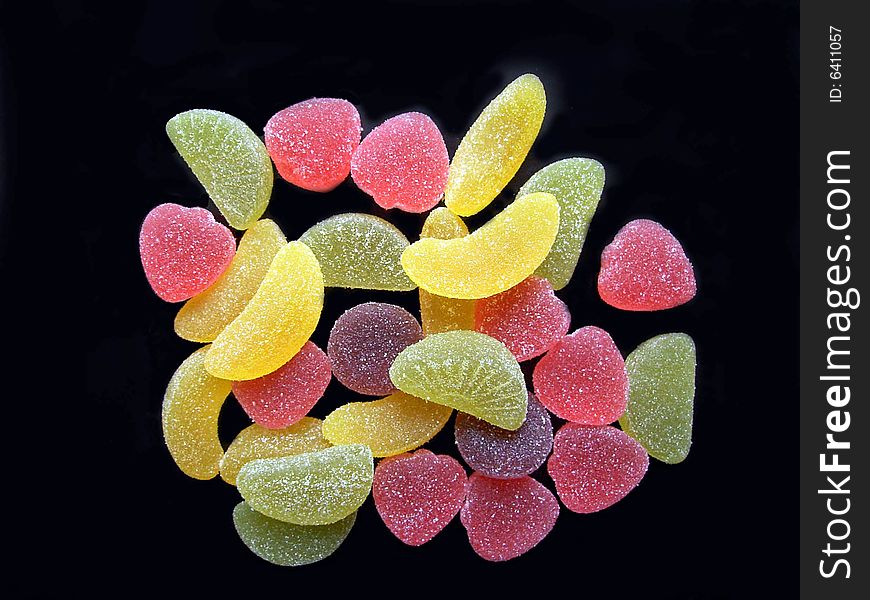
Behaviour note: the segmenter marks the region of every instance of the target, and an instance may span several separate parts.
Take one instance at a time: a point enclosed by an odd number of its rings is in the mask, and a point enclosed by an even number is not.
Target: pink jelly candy
[[[232,387],[233,393],[244,410],[253,421],[266,428],[273,429],[282,429],[297,422],[309,412],[314,405],[323,395],[331,379],[331,369],[329,357],[310,340],[301,348],[297,354],[281,367],[270,374],[251,380],[233,382]]]
[[[608,333],[594,326],[587,326],[579,329],[556,344],[536,365],[533,372],[533,386],[538,398],[550,412],[565,420],[588,425],[604,425],[616,421],[623,413],[627,405],[629,386],[624,359]]]
[[[280,175],[287,181],[304,189],[317,192],[325,192],[333,189],[346,179],[350,170],[351,157],[359,144],[361,132],[360,117],[354,105],[344,99],[324,98],[314,98],[293,105],[273,115],[267,123],[264,132],[265,145]]]
[[[372,490],[375,507],[389,530],[404,543],[413,546],[419,546],[429,541],[445,527],[461,509],[465,496],[467,478],[464,469],[456,459],[447,455],[436,455],[424,449],[413,453],[401,454],[381,461],[375,470]]]
[[[626,224],[617,234],[613,241],[603,250],[598,281],[598,292],[604,302],[619,309],[635,311],[651,311],[667,309],[681,305],[692,299],[696,292],[696,284],[693,268],[680,243],[668,230],[658,223],[650,220],[639,219]]]
[[[517,478],[532,473],[543,464],[550,452],[553,442],[553,428],[549,414],[530,392],[528,396],[528,405],[526,419],[521,427],[514,431],[504,430],[479,419],[463,413],[457,413],[455,425],[455,441],[461,455],[465,461],[472,469],[488,477],[503,479]]]
[[[392,304],[371,302],[353,307],[339,317],[332,328],[328,342],[327,352],[331,360],[334,376],[348,389],[365,395],[387,395],[396,390],[389,376],[389,369],[397,355],[407,347],[423,339],[422,329],[416,318],[403,308]]]
[[[466,498],[460,514],[461,521],[467,531],[470,543],[475,552],[484,559],[492,561],[505,561],[519,556],[530,550],[545,538],[554,527],[560,510],[558,501],[546,487],[530,477],[502,480],[489,478],[474,472],[469,479]]]
[[[555,437],[553,453],[547,464],[548,471],[555,484],[558,496],[569,510],[579,513],[592,513],[608,507],[620,500],[636,487],[646,473],[649,462],[648,454],[640,444],[622,431],[612,426],[594,427],[568,423],[558,431]]]
[[[140,231],[139,246],[141,260],[148,282],[159,297],[167,302],[179,302],[184,301],[204,291],[224,273],[235,255],[236,245],[233,235],[229,229],[216,221],[210,212],[201,208],[187,208],[176,204],[166,203],[153,208],[145,218]]]
[[[540,277],[532,276],[507,291],[478,301],[476,305],[476,329],[504,343],[520,362],[542,355],[567,334],[570,324],[570,314],[566,305],[554,295],[552,286],[548,280]]]
[[[371,196],[379,206],[387,209],[395,207],[410,212],[424,212],[435,206],[443,195],[446,184],[449,161],[448,152],[442,136],[437,126],[430,117],[418,112],[409,112],[392,117],[371,131],[365,138],[354,153],[351,164],[351,176],[360,189]]]

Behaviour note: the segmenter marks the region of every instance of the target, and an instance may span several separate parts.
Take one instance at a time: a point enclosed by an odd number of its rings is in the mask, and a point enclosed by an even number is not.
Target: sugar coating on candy
[[[519,198],[483,226],[467,236],[446,240],[424,238],[409,246],[401,255],[401,263],[409,278],[421,288],[440,296],[463,299],[477,299],[494,295],[515,286],[533,273],[547,255],[555,239],[559,225],[559,204],[551,194],[536,193]]]
[[[233,520],[235,528],[241,540],[254,554],[271,563],[281,566],[302,566],[320,561],[334,553],[347,537],[355,522],[356,512],[334,523],[326,525],[299,525],[283,522],[266,516],[252,509],[244,500],[236,506],[233,512]]]
[[[233,393],[246,413],[254,422],[271,429],[281,429],[298,421],[307,414],[323,395],[331,379],[331,367],[329,357],[312,342],[308,341],[302,347],[289,361],[273,372],[253,380],[233,382]]]
[[[320,262],[326,287],[336,287],[393,291],[411,291],[417,286],[404,273],[401,263],[402,252],[408,247],[409,242],[402,232],[390,223],[376,216],[359,213],[344,213],[329,218],[311,227],[298,239],[310,247]]]
[[[605,182],[605,172],[603,166],[595,160],[586,158],[568,158],[550,164],[533,175],[520,189],[518,196],[536,192],[550,192],[560,204],[560,223],[558,235],[547,257],[536,271],[536,275],[547,278],[556,290],[564,288],[570,280],[577,265],[589,226],[597,207]]]
[[[220,474],[222,479],[235,486],[238,473],[245,464],[257,459],[274,458],[317,451],[332,446],[322,435],[322,423],[319,419],[304,417],[297,422],[283,429],[267,429],[255,423],[242,430],[228,447],[220,462]]]
[[[570,314],[565,303],[556,297],[548,280],[540,277],[532,276],[510,289],[494,296],[478,300],[476,308],[476,330],[491,336],[505,344],[516,357],[518,361],[525,361],[540,355],[547,351],[566,335],[570,326]]]
[[[368,402],[357,402],[345,404],[326,417],[323,424],[323,434],[333,445],[357,443],[368,446],[375,457],[396,455],[417,448],[431,439],[444,428],[452,413],[451,408],[417,398],[401,392],[396,392],[385,398]]]
[[[647,471],[649,460],[647,453],[641,445],[622,431],[612,426],[597,427],[568,423],[556,433],[553,452],[548,462],[548,472],[555,483],[557,494],[568,509],[578,513],[591,513],[607,508],[622,499],[637,486]]]
[[[455,442],[462,457],[471,468],[489,477],[500,479],[507,479],[521,477],[532,473],[544,463],[552,448],[553,440],[553,429],[550,415],[542,405],[529,393],[526,420],[520,428],[514,431],[505,430],[463,413],[458,414],[455,423]]]
[[[245,230],[258,220],[264,212],[270,199],[273,182],[272,164],[264,144],[251,129],[236,117],[214,110],[196,109],[181,113],[169,120],[166,126],[167,135],[232,228]]]
[[[626,367],[630,384],[630,396],[626,411],[620,419],[622,429],[646,448],[650,455],[666,463],[679,463],[688,455],[692,439],[692,428],[695,387],[696,352],[692,337],[682,333],[671,333],[654,337],[640,344],[626,359]]]
[[[278,520],[303,525],[324,525],[338,521],[357,510],[365,500],[371,489],[373,474],[373,458],[369,447],[359,444],[335,446],[314,452],[283,457],[255,460],[244,465],[239,472],[236,481],[240,494],[254,510]]]
[[[604,425],[616,421],[624,412],[628,398],[628,378],[623,357],[608,333],[598,327],[588,326],[577,330],[557,343],[536,365],[533,372],[533,383],[536,396],[550,412],[565,420],[588,425]]]
[[[264,129],[265,145],[281,177],[293,184],[310,191],[325,192],[332,190],[347,178],[350,171],[351,157],[359,144],[361,134],[360,117],[354,105],[344,99],[326,98],[312,98],[283,109],[270,118]]]
[[[517,361],[504,345],[491,337],[472,331],[450,331],[431,335],[405,349],[398,355],[390,369],[390,377],[397,388],[411,395],[465,412],[504,429],[517,430],[526,418],[527,398],[524,377]]]
[[[422,329],[416,318],[402,307],[385,303],[370,302],[355,306],[344,313],[337,319],[330,333],[327,349],[335,376],[344,386],[358,393],[369,395],[387,395],[396,389],[390,378],[389,369],[397,355],[407,347],[423,338]]]
[[[230,322],[240,314],[256,292],[276,254],[288,243],[277,224],[267,218],[253,224],[242,236],[237,250],[227,270],[206,290],[187,301],[176,315],[174,326],[176,334],[184,339],[197,342],[212,342]]]
[[[558,502],[551,492],[539,482],[527,476],[519,478],[502,480],[485,477],[479,473],[473,473],[470,478],[465,501],[460,513],[460,519],[467,532],[470,544],[478,555],[489,561],[506,561],[526,553],[543,540],[554,527],[560,511]]]
[[[299,242],[289,242],[276,255],[255,295],[237,318],[224,329],[211,346],[206,358],[206,367],[214,376],[235,381],[255,379],[274,371],[289,361],[309,339],[318,322],[323,304],[323,279],[317,259],[307,246]]]
[[[208,480],[218,474],[220,462],[224,452],[218,434],[218,418],[223,404],[230,392],[231,382],[213,377],[207,372],[204,365],[208,346],[196,351],[181,364],[173,375],[166,389],[162,409],[162,426],[165,443],[173,459],[184,474],[195,479]]]
[[[658,223],[647,219],[638,219],[627,224],[618,232],[614,239],[602,252],[601,267],[598,278],[598,292],[603,301],[610,305],[623,310],[640,311],[651,311],[668,309],[684,304],[693,298],[696,292],[696,283],[693,268],[680,243],[668,230]]]
[[[546,107],[546,97],[543,85],[535,75],[525,74],[513,81],[482,111],[461,142],[450,165],[444,203],[453,212],[464,217],[475,214],[484,208],[497,196],[518,170],[536,138],[542,124]]]
[[[418,112],[409,112],[392,117],[372,130],[363,140],[354,153],[351,164],[351,175],[358,187],[373,198],[378,205],[387,209],[394,208],[417,213],[427,211],[437,204],[443,195],[447,179],[449,157],[441,132],[429,116]]]
[[[178,302],[186,300],[205,290],[217,280],[228,268],[236,251],[235,239],[229,229],[216,222],[210,211],[200,208],[186,208],[176,204],[166,203],[156,207],[149,212],[142,225],[139,237],[140,258],[148,281],[155,293],[162,299],[169,302]]]
[[[475,309],[476,301],[448,298],[431,294],[421,288],[419,292],[420,311],[423,330],[425,335],[454,330],[474,330]],[[421,238],[427,237],[439,239],[450,239],[464,236],[468,234],[468,229],[462,219],[443,206],[434,210],[427,216],[421,231]]]
[[[465,471],[457,460],[447,455],[436,455],[424,449],[412,454],[402,454],[380,462],[375,470],[372,493],[376,509],[387,527],[400,541],[412,546],[419,546],[427,542],[444,529],[460,510],[465,498],[467,479]]]

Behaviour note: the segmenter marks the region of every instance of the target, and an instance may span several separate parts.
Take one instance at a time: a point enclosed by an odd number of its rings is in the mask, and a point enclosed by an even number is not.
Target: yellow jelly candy
[[[253,424],[241,431],[229,446],[220,462],[220,476],[228,483],[235,485],[238,472],[244,465],[253,460],[286,456],[321,450],[331,445],[322,435],[322,422],[318,419],[304,416],[301,420],[286,428],[274,430],[265,428],[257,424]]]
[[[263,142],[247,125],[237,118],[219,111],[202,109],[194,109],[179,114],[169,120],[166,126],[167,135],[230,225],[236,229],[246,229],[256,222],[264,212],[270,199],[273,182],[272,162]]]
[[[254,379],[272,372],[288,362],[308,340],[316,327],[322,310],[324,290],[322,274],[317,260],[309,248],[301,242],[290,242],[279,251],[273,260],[266,275],[254,296],[239,316],[222,331],[211,346],[206,358],[206,369],[215,376],[236,381]]]
[[[475,301],[449,298],[434,295],[421,288],[419,294],[421,317],[424,334],[428,335],[453,330],[475,330]],[[469,231],[462,219],[444,207],[440,207],[431,212],[424,223],[421,233],[421,238],[451,239],[466,236]]]
[[[231,382],[214,377],[206,371],[204,364],[208,350],[207,346],[196,351],[181,364],[172,377],[166,390],[162,410],[162,423],[165,442],[175,462],[184,473],[190,477],[203,480],[212,479],[218,472],[221,459],[224,453],[218,434],[218,417],[223,404],[231,390]]]
[[[535,75],[526,74],[511,82],[483,111],[471,127],[461,142],[449,167],[447,184],[444,197],[446,206],[455,213],[462,216],[474,215],[488,205],[500,192],[516,173],[529,151],[540,129],[546,109],[546,97],[542,83]]]
[[[402,265],[409,277],[421,288],[435,295],[461,299],[476,299],[488,297],[504,291],[518,284],[534,272],[547,256],[558,232],[560,207],[555,198],[549,193],[535,193],[519,198],[491,220],[470,235],[446,240],[423,238],[407,248],[402,255]]]
[[[207,289],[185,303],[176,316],[174,325],[176,333],[184,339],[197,342],[212,342],[228,324],[240,314],[256,292],[276,254],[288,243],[277,224],[267,218],[259,221],[247,230],[241,239],[236,253],[229,267],[219,279]]]
[[[385,398],[373,401],[349,403],[333,411],[323,422],[323,435],[334,444],[348,444],[357,443],[367,445],[376,457],[392,456],[417,448],[431,439],[445,426],[452,413],[452,408],[429,402],[401,392],[396,392]]]

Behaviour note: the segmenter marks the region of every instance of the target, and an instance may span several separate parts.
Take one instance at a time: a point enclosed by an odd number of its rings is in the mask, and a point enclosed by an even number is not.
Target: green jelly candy
[[[640,344],[626,359],[625,364],[629,379],[630,395],[626,411],[618,421],[623,430],[642,445],[650,455],[666,463],[679,463],[687,457],[691,445],[696,358],[695,346],[691,337],[682,333],[672,333],[654,337]]]
[[[254,554],[271,563],[282,566],[302,566],[320,561],[334,553],[347,537],[356,520],[356,512],[334,523],[326,525],[297,525],[276,520],[255,511],[244,501],[237,505],[233,511],[233,521],[237,532],[242,541]]]
[[[568,284],[576,267],[583,246],[590,222],[596,210],[605,182],[605,172],[603,166],[597,161],[586,158],[568,158],[551,164],[538,171],[520,189],[518,197],[537,192],[551,193],[557,200],[560,206],[560,216],[559,229],[554,243],[547,257],[535,272],[536,275],[547,278],[555,290],[561,289]]]
[[[237,488],[242,496],[253,509],[275,519],[300,525],[326,525],[347,517],[361,506],[370,492],[373,478],[373,458],[371,450],[361,443],[330,447],[319,451],[277,458],[255,460],[244,465],[239,472],[236,480]]]
[[[264,144],[248,126],[235,117],[215,110],[197,109],[180,113],[168,121],[165,129],[170,139],[227,221],[233,228],[243,230],[255,223],[265,211],[270,198],[273,182],[272,164]]]
[[[320,263],[326,287],[337,287],[361,289],[396,291],[411,291],[417,287],[406,275],[401,264],[401,255],[410,242],[401,231],[385,220],[375,216],[361,213],[345,213],[334,216],[314,225],[298,239],[310,247]]]
[[[425,400],[451,407],[481,419],[503,429],[516,430],[522,425],[526,417],[527,395],[524,378],[517,360],[504,344],[487,335],[472,331],[458,330],[431,335],[405,349],[398,355],[390,369],[391,380],[402,391]]]

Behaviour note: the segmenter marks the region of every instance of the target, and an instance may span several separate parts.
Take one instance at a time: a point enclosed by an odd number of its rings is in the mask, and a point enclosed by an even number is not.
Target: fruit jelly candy
[[[406,248],[401,257],[402,265],[409,278],[421,288],[436,295],[462,299],[476,299],[491,296],[513,287],[533,273],[549,252],[559,227],[559,204],[551,194],[536,193],[519,198],[479,229],[464,237],[444,240],[424,238]]]
[[[558,501],[545,486],[528,476],[513,479],[501,480],[489,478],[474,472],[469,479],[466,498],[460,513],[460,519],[467,532],[473,550],[484,559],[491,561],[503,561],[515,558],[529,551],[544,539],[554,527],[560,511]]]
[[[326,192],[332,190],[345,180],[350,172],[351,158],[360,143],[361,129],[359,113],[353,104],[343,99],[327,98],[313,98],[293,105],[278,112],[269,119],[264,130],[265,145],[281,177],[291,183],[304,189],[316,192]]]
[[[167,135],[232,228],[242,230],[247,229],[261,217],[267,207],[271,194],[273,182],[272,164],[264,144],[248,126],[235,117],[215,110],[197,109],[181,113],[169,120],[166,126]]]
[[[336,446],[313,452],[277,458],[259,459],[245,464],[238,473],[236,484],[241,495],[254,510],[278,520],[303,525],[324,525],[336,522],[356,511],[366,499],[371,488],[373,475],[373,458],[369,447],[359,444]]]
[[[425,335],[454,330],[474,330],[475,307],[476,301],[448,298],[431,294],[421,288],[419,294],[421,320],[423,329]],[[427,217],[422,228],[421,237],[426,237],[440,239],[448,239],[462,237],[468,234],[468,230],[462,219],[443,206],[432,211]]]
[[[357,393],[376,396],[389,394],[396,389],[390,378],[389,369],[397,355],[408,346],[423,338],[422,329],[416,318],[402,307],[386,303],[368,302],[349,309],[337,319],[330,333],[327,349],[335,376],[344,386]]]
[[[327,448],[332,445],[322,436],[322,423],[318,418],[304,417],[297,422],[283,429],[267,429],[255,423],[242,430],[228,447],[220,462],[220,474],[223,480],[235,486],[239,470],[247,463],[257,459],[274,458],[311,452]]]
[[[254,295],[267,272],[274,257],[287,243],[285,236],[273,221],[264,218],[252,225],[243,235],[233,259],[228,268],[219,279],[206,290],[187,301],[177,313],[174,324],[175,332],[184,339],[197,342],[212,342],[229,323],[239,315]]]
[[[387,397],[375,401],[349,403],[340,407],[327,416],[323,424],[323,434],[333,444],[363,443],[370,448],[375,457],[396,455],[417,448],[431,439],[444,428],[452,413],[452,408],[428,402],[401,392],[396,392]]]
[[[466,493],[467,477],[464,469],[456,459],[447,455],[436,455],[423,449],[413,454],[401,454],[388,461],[381,461],[375,470],[372,493],[376,509],[387,527],[398,539],[408,545],[419,546],[427,542],[445,528],[461,509]]]
[[[401,263],[402,252],[408,247],[409,242],[402,232],[390,223],[376,216],[359,213],[344,213],[329,218],[311,227],[298,239],[310,247],[320,262],[326,287],[336,287],[393,291],[411,291],[417,286],[404,273]]]
[[[668,309],[684,304],[693,298],[696,292],[696,283],[692,265],[679,242],[668,230],[658,223],[645,219],[638,219],[627,224],[618,232],[614,239],[602,252],[601,267],[598,278],[598,291],[603,301],[610,305],[623,310],[640,311],[651,311]]]
[[[485,208],[501,191],[516,173],[529,151],[539,132],[546,110],[546,98],[543,85],[535,75],[525,74],[511,82],[482,112],[461,141],[450,165],[445,195],[445,205],[453,212],[462,216],[470,216]]]
[[[600,328],[588,326],[579,329],[556,344],[536,365],[533,372],[533,383],[536,396],[549,411],[565,420],[588,425],[605,425],[616,421],[624,412],[628,397],[628,380],[624,360],[609,334]]]
[[[558,496],[569,510],[579,513],[591,513],[607,508],[622,499],[637,486],[647,471],[649,460],[647,453],[641,445],[622,431],[612,426],[586,426],[568,422],[555,435],[553,453],[548,462],[548,471],[555,484]]]
[[[476,330],[491,336],[505,344],[519,361],[529,360],[546,352],[567,334],[570,324],[570,314],[566,305],[554,295],[552,287],[548,280],[540,277],[532,276],[510,289],[497,295],[479,300],[476,307]]]
[[[224,329],[211,346],[206,359],[206,368],[215,376],[235,381],[255,379],[274,371],[289,361],[309,339],[318,322],[323,304],[323,278],[316,258],[309,248],[300,242],[289,242],[275,256],[257,292],[239,316]]]
[[[556,290],[564,288],[570,280],[576,267],[585,239],[589,225],[596,210],[605,182],[605,172],[603,166],[595,160],[586,158],[568,158],[548,165],[533,175],[521,188],[519,192],[520,196],[536,192],[550,192],[560,204],[560,226],[556,239],[547,257],[536,271],[536,275],[547,278]]]
[[[542,405],[529,392],[527,416],[522,426],[515,431],[501,429],[474,417],[462,413],[458,414],[455,423],[455,441],[461,456],[472,469],[486,476],[498,479],[510,479],[530,474],[539,468],[547,458],[553,445],[553,429],[550,415]]]
[[[230,392],[231,382],[214,377],[207,372],[204,363],[209,347],[203,347],[193,353],[181,364],[173,375],[166,389],[162,409],[162,426],[165,443],[173,459],[184,474],[195,479],[208,480],[218,474],[220,462],[224,453],[218,434],[218,417],[223,404]]]
[[[398,355],[390,369],[390,377],[397,388],[411,395],[465,412],[504,429],[517,430],[526,418],[527,398],[524,377],[516,359],[502,343],[486,335],[471,331],[450,331],[429,336],[405,349]]]
[[[266,516],[252,509],[244,500],[236,506],[233,512],[233,520],[235,528],[242,541],[254,554],[271,563],[281,566],[302,566],[320,561],[334,553],[347,537],[355,522],[356,511],[334,523],[326,525],[299,525],[283,522]]]
[[[447,179],[449,156],[441,132],[429,116],[418,112],[409,112],[392,117],[372,130],[363,140],[354,153],[351,164],[351,175],[358,187],[373,198],[378,205],[386,209],[395,208],[416,213],[428,211],[437,204],[443,195]]]
[[[155,293],[162,299],[169,302],[178,302],[186,300],[207,289],[225,272],[233,259],[236,249],[235,240],[230,230],[217,222],[209,211],[201,208],[186,208],[176,204],[166,203],[153,208],[145,218],[140,231],[139,240],[140,257],[148,281]]]
[[[270,429],[281,429],[298,421],[308,413],[314,405],[323,395],[331,379],[331,369],[329,357],[312,342],[308,341],[302,347],[297,354],[277,370],[256,379],[233,382],[233,394],[249,417],[256,423]]]
[[[695,345],[691,337],[682,333],[671,333],[654,337],[640,344],[626,359],[626,368],[630,384],[630,394],[626,411],[620,419],[622,429],[641,444],[650,455],[666,463],[679,463],[687,457],[691,445],[696,361]]]

